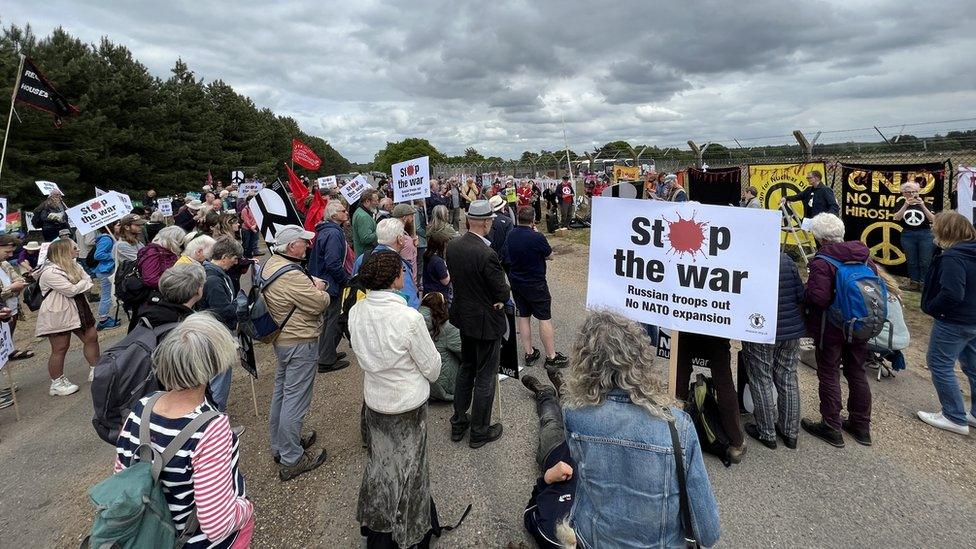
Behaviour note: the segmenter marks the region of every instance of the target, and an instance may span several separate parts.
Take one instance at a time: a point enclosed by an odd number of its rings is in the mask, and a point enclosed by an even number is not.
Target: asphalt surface
[[[929,326],[924,316],[909,314],[913,342],[908,354],[909,370],[892,379],[870,383],[874,394],[874,446],[863,448],[847,437],[847,448],[837,450],[801,432],[799,450],[770,450],[752,443],[742,464],[726,469],[714,458],[705,459],[720,508],[723,547],[941,547],[974,545],[976,506],[976,435],[963,437],[932,429],[914,418],[915,410],[934,410],[938,402],[923,364]],[[110,473],[114,448],[98,439],[90,424],[91,409],[86,368],[76,342],[69,353],[67,374],[82,390],[69,397],[48,397],[45,362],[47,342],[36,342],[37,358],[12,364],[21,402],[22,419],[17,423],[12,407],[0,411],[0,547],[75,547],[90,526],[93,513],[86,490]],[[330,457],[322,468],[288,483],[280,483],[268,449],[266,420],[274,363],[267,347],[258,346],[259,378],[255,383],[259,417],[255,417],[249,375],[236,370],[229,409],[233,425],[244,425],[241,466],[258,513],[254,547],[360,547],[362,543],[354,516],[364,459],[359,432],[362,375],[355,364],[340,372],[318,375],[307,426],[316,430]],[[476,451],[449,441],[450,406],[432,405],[429,411],[429,454],[433,492],[443,524],[453,523],[469,502],[474,509],[460,529],[445,534],[438,547],[533,547],[522,526],[522,511],[538,473],[534,459],[537,425],[533,399],[516,380],[500,382],[501,414],[504,437]],[[567,353],[584,313],[587,259],[585,247],[555,237],[556,256],[549,266],[558,348]],[[817,418],[816,379],[812,369],[799,366],[804,415]],[[18,326],[17,344],[33,342],[31,321]],[[101,334],[104,346],[124,335],[124,328]]]

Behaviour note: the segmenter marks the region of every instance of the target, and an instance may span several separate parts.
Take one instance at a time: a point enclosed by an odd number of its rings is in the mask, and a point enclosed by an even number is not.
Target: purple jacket
[[[806,307],[805,316],[808,330],[815,338],[819,337],[821,329],[821,322],[824,312],[833,303],[836,268],[825,260],[819,257],[814,257],[809,264],[809,274],[804,299]],[[846,242],[826,244],[820,248],[817,255],[827,255],[841,262],[860,261],[868,260],[867,264],[872,270],[877,271],[873,262],[869,260],[870,252],[864,243],[857,241],[846,241]],[[827,332],[835,332],[839,336],[842,332],[827,321],[826,326]]]

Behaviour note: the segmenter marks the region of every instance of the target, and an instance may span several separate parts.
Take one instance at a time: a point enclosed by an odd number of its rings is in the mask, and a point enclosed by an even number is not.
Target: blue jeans
[[[942,406],[942,414],[951,421],[959,425],[967,425],[965,404],[955,373],[955,364],[957,359],[970,384],[971,399],[976,399],[976,325],[962,325],[945,322],[936,319],[933,324],[927,356],[927,361],[935,388]],[[976,415],[976,402],[969,410]]]
[[[98,306],[98,317],[99,321],[108,319],[111,306],[112,294],[112,282],[111,273],[102,273],[96,275],[96,279],[100,282],[100,300]]]
[[[901,234],[901,246],[906,256],[908,275],[913,282],[923,283],[934,253],[934,244],[931,230],[927,229],[920,230],[904,230]]]
[[[224,372],[219,374],[210,380],[211,393],[215,403],[219,411],[225,412],[229,396],[229,392],[232,379],[233,368],[229,368]]]

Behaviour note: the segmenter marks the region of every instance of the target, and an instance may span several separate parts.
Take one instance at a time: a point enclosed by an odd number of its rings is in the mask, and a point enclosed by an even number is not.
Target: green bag
[[[159,480],[162,470],[197,430],[211,420],[219,416],[219,412],[211,411],[202,413],[183,428],[161,454],[152,448],[150,441],[150,415],[156,400],[164,393],[160,392],[151,397],[142,412],[139,433],[139,444],[135,457],[139,460],[126,469],[96,484],[89,492],[91,500],[97,511],[90,535],[82,542],[81,548],[109,549],[180,548],[199,529],[195,511],[189,516],[183,533],[178,536],[165,497],[162,484]]]

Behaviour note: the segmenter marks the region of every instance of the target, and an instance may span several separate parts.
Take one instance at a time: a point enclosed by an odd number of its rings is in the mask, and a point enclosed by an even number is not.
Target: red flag
[[[308,196],[308,188],[301,181],[292,169],[286,164],[285,167],[287,171],[289,180],[289,189],[294,199],[295,205],[298,211],[303,214],[306,212],[305,200]]]
[[[297,139],[293,139],[293,146],[292,161],[297,164],[309,170],[318,170],[321,165],[321,161],[312,149]]]
[[[304,228],[309,231],[315,232],[315,227],[324,217],[327,201],[323,198],[318,189],[313,190],[313,196],[306,214]]]

